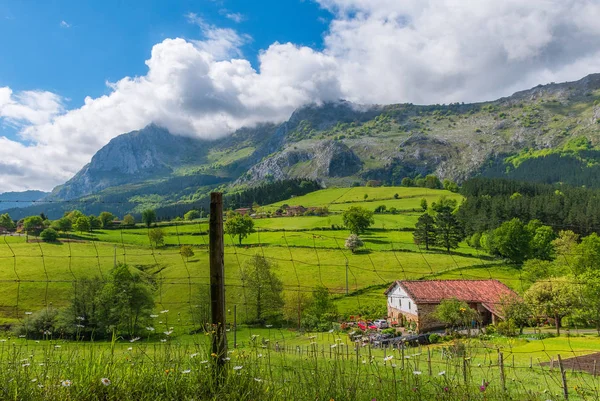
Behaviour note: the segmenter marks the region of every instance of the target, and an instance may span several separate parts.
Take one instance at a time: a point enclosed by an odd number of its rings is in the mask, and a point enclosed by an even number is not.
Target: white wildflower
[[[79,316],[77,316],[76,319],[81,321],[85,320],[85,317]]]
[[[191,353],[190,358],[194,358],[200,354],[197,353],[193,353],[195,354],[192,354]]]
[[[25,311],[25,315],[32,315],[32,312],[28,312],[30,311],[26,312]]]
[[[147,329],[146,330],[150,331],[154,331],[156,329],[153,327],[149,326],[145,328]]]
[[[333,348],[336,348],[337,346],[337,344],[334,344],[329,347]]]
[[[59,345],[55,345],[54,348],[58,348],[57,349],[62,347]]]
[[[159,315],[151,314],[150,317],[153,318],[157,318],[158,316]]]
[[[128,351],[132,351],[134,349],[132,347],[128,347],[127,349]]]
[[[447,373],[445,371],[441,371],[437,374],[440,376],[443,376]]]
[[[263,380],[259,378],[255,378],[253,379],[257,382],[262,382]]]
[[[170,336],[173,332],[173,330],[168,330],[170,331],[165,331],[164,334],[168,336]]]
[[[242,366],[235,366],[234,365],[233,370],[236,370],[237,371],[242,369],[244,367]]]
[[[140,340],[140,337],[136,337],[130,340],[128,340],[132,343],[137,341]]]
[[[226,362],[231,360],[231,358],[227,357],[221,359]]]
[[[423,373],[420,371],[413,371],[413,374],[416,375],[420,375]]]
[[[111,380],[107,378],[101,378],[101,383],[105,386],[109,386],[111,384]]]
[[[393,359],[393,355],[389,355],[385,357],[384,358],[383,360],[385,361],[388,361],[392,359]]]
[[[203,364],[207,364],[208,362],[208,360],[204,360],[199,363]]]
[[[37,378],[33,378],[32,380],[31,378],[31,382],[37,382]]]
[[[159,340],[162,342],[166,342],[168,340],[164,339]]]
[[[159,312],[162,314],[164,314],[169,312],[169,310],[163,310]]]
[[[22,367],[25,368],[30,366],[30,363],[26,363],[22,364]]]
[[[70,387],[72,385],[72,381],[70,380],[62,380],[61,383],[62,386],[65,387]]]
[[[330,332],[328,333],[333,333],[334,331],[334,329],[332,329],[328,331]]]
[[[188,374],[192,371],[189,369],[185,370],[184,371],[183,369],[182,374]]]

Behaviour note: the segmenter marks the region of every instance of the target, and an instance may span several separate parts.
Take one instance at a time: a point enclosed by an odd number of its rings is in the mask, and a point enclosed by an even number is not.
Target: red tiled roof
[[[385,292],[386,295],[397,285],[401,286],[413,300],[417,304],[439,303],[443,300],[453,298],[470,303],[480,303],[494,314],[499,315],[498,307],[503,297],[518,297],[518,295],[498,280],[405,280],[394,282]]]

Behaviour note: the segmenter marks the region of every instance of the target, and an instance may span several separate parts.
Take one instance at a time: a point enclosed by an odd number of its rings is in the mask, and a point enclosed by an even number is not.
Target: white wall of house
[[[409,313],[414,315],[418,315],[418,308],[414,301],[408,295],[400,286],[396,285],[390,293],[388,293],[388,305],[393,308],[398,310],[404,313]]]

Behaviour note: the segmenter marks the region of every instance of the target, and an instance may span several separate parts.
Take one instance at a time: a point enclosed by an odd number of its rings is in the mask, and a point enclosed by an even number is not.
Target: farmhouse
[[[517,297],[516,293],[497,280],[405,280],[403,281],[395,281],[385,292],[387,299],[388,317],[399,322],[415,322],[418,331],[423,332],[445,326],[433,316],[436,306],[444,300],[454,298],[466,302],[472,308],[479,312],[482,324],[486,325],[503,319],[500,304],[504,297]]]
[[[249,215],[254,212],[252,208],[239,208],[234,210],[236,211],[235,212],[240,214],[243,215]]]

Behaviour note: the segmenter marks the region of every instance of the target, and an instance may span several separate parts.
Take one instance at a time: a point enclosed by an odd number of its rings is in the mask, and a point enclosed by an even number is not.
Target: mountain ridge
[[[578,81],[541,85],[492,101],[468,104],[430,105],[397,104],[387,105],[361,105],[343,101],[306,105],[294,111],[288,120],[280,124],[260,124],[255,127],[242,128],[223,138],[212,140],[173,135],[155,124],[114,138],[94,155],[90,163],[64,184],[55,188],[46,199],[56,201],[81,199],[89,202],[112,201],[131,202],[134,213],[141,208],[199,201],[212,189],[231,191],[275,180],[298,178],[318,179],[326,186],[349,186],[375,179],[390,184],[401,182],[402,178],[433,173],[440,177],[460,182],[474,175],[483,174],[493,166],[494,174],[513,167],[504,160],[525,150],[560,149],[572,138],[584,138],[591,150],[600,144],[600,74],[591,74]]]

